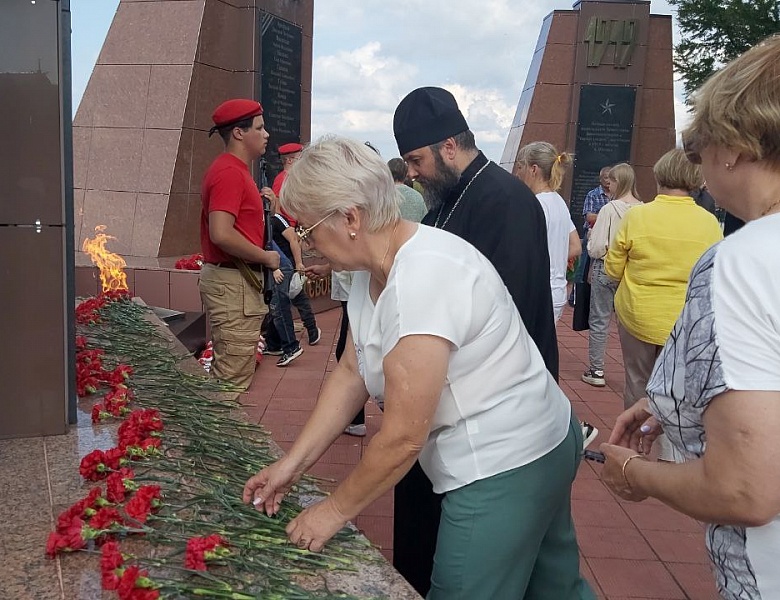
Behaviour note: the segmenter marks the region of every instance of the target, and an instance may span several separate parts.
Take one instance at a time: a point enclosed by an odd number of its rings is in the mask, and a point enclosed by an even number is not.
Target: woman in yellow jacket
[[[683,307],[690,271],[703,252],[723,237],[719,224],[714,216],[694,202],[688,191],[702,186],[702,177],[699,167],[689,162],[682,150],[674,149],[662,156],[653,168],[659,193],[652,202],[633,208],[624,217],[606,256],[604,268],[607,275],[620,283],[614,299],[625,370],[624,406],[628,408],[645,395],[645,390],[656,359]]]

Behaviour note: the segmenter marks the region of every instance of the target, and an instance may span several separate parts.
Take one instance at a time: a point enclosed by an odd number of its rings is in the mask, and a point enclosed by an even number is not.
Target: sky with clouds
[[[435,85],[447,88],[455,95],[480,147],[490,159],[499,160],[511,124],[543,18],[554,9],[571,9],[572,0],[425,0],[315,0],[312,117],[313,137],[335,133],[371,142],[387,160],[398,155],[392,133],[392,115],[400,99],[417,86]],[[118,4],[118,0],[71,0],[72,26],[74,107],[80,100]],[[673,14],[667,0],[651,0],[651,12],[658,14]],[[681,98],[681,87],[676,84],[677,125],[685,121],[685,110]]]

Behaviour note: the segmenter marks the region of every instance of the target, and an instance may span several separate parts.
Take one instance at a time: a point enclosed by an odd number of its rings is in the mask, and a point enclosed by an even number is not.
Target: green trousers
[[[447,493],[444,497],[430,590],[427,600],[595,600],[594,594],[579,572],[579,555],[571,512],[570,491],[581,458],[582,446],[581,427],[573,416],[568,435],[560,445],[543,457],[527,465],[481,480]]]

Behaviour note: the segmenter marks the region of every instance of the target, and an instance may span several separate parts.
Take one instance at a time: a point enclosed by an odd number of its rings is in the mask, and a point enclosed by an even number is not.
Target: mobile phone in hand
[[[583,450],[583,457],[587,460],[596,461],[594,462],[604,463],[606,459],[604,454],[601,452],[589,450]]]

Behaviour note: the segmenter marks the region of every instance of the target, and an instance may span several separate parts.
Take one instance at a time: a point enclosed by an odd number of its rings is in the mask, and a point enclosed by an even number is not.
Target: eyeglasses
[[[683,150],[687,159],[693,164],[700,165],[702,161],[701,156],[699,152],[695,147],[694,143],[690,137],[683,136]]]
[[[309,239],[311,232],[318,226],[338,211],[334,210],[329,213],[315,224],[309,227],[304,229],[300,225],[296,227],[296,233],[298,237],[300,242],[307,245],[307,247],[311,243]]]

